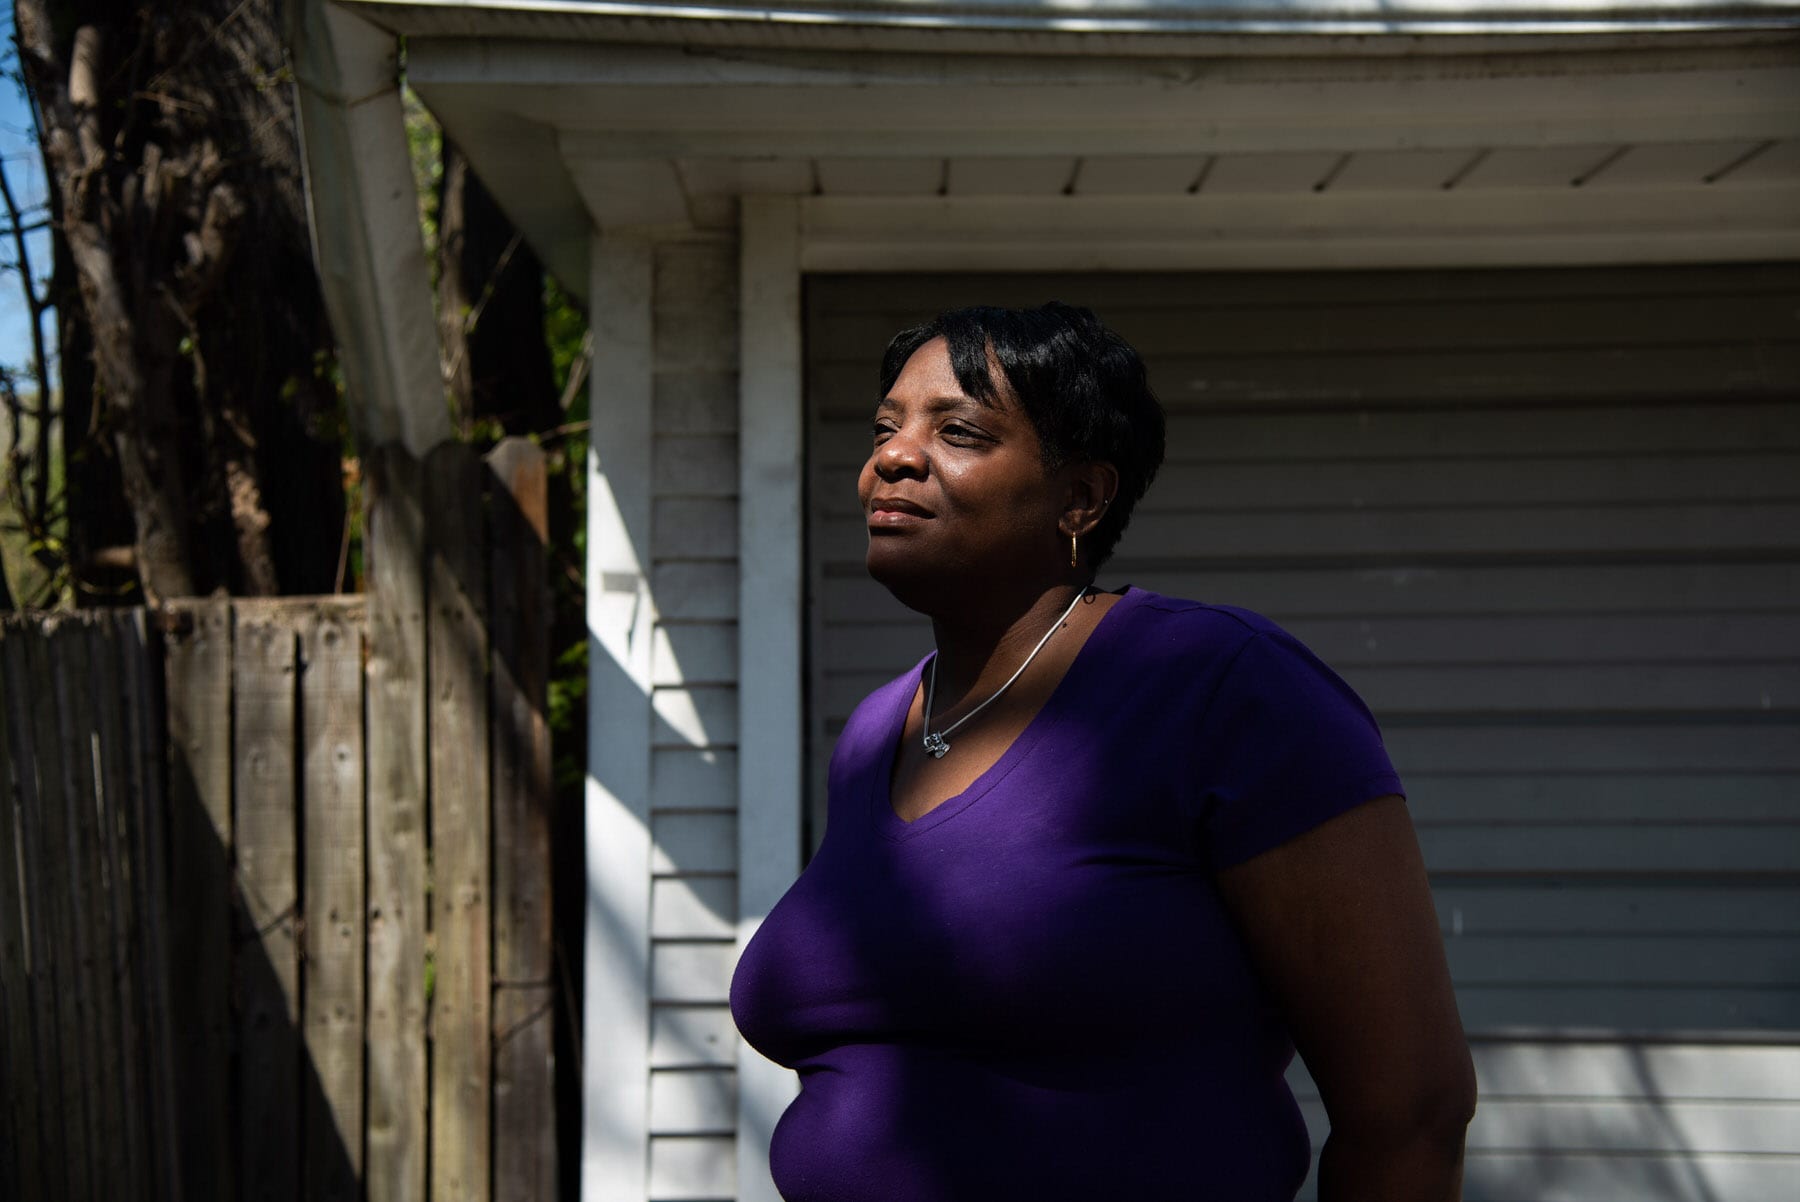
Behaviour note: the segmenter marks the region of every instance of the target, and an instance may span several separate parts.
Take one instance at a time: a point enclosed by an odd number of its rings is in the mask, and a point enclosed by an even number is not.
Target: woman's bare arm
[[[1475,1103],[1474,1073],[1449,980],[1439,929],[1418,845],[1402,798],[1387,797],[1354,808],[1292,841],[1219,873],[1218,883],[1261,976],[1282,1010],[1327,1108],[1331,1129],[1320,1164],[1319,1202],[1452,1202],[1459,1198],[1464,1133]]]

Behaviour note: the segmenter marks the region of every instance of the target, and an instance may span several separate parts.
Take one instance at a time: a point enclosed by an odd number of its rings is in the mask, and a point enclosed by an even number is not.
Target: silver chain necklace
[[[942,758],[950,749],[948,737],[1000,697],[1023,673],[1050,638],[1067,620],[1076,606],[1088,594],[1088,587],[1080,588],[1070,605],[1044,635],[1016,671],[996,691],[957,721],[940,731],[934,733],[929,730],[935,686],[937,655],[933,655],[927,682],[922,724],[924,731],[922,742],[924,750],[934,758]]]

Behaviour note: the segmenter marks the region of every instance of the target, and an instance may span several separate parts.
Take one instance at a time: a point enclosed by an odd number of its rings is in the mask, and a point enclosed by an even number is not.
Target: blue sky
[[[0,35],[6,46],[5,77],[0,79],[0,153],[14,197],[22,207],[40,217],[46,193],[42,163],[36,147],[31,112],[22,91],[15,82],[16,60],[11,51],[13,24],[11,5],[0,6]],[[27,312],[14,264],[16,257],[11,237],[0,239],[0,262],[9,268],[0,276],[0,364],[24,369],[29,364],[31,345]],[[41,280],[50,271],[50,248],[48,231],[38,231],[27,240],[33,268]],[[45,337],[54,341],[53,321],[45,321]]]

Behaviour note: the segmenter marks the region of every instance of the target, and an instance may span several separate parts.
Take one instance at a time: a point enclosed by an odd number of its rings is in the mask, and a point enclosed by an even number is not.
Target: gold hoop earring
[[[1071,534],[1071,543],[1070,566],[1075,567],[1079,566],[1078,561],[1078,536]]]

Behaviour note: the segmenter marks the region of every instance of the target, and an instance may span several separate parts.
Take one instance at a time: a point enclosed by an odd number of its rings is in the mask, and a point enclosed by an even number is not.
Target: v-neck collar
[[[903,820],[892,808],[892,772],[904,733],[906,720],[922,679],[923,671],[935,652],[925,656],[910,670],[884,723],[889,734],[882,743],[884,752],[873,766],[867,788],[872,818],[878,831],[889,840],[902,841],[918,836],[969,808],[994,788],[1024,760],[1054,722],[1073,691],[1072,682],[1096,661],[1096,644],[1108,639],[1122,623],[1115,620],[1120,611],[1135,607],[1151,594],[1129,585],[1098,621],[1045,701],[999,758],[965,788],[914,820]]]

